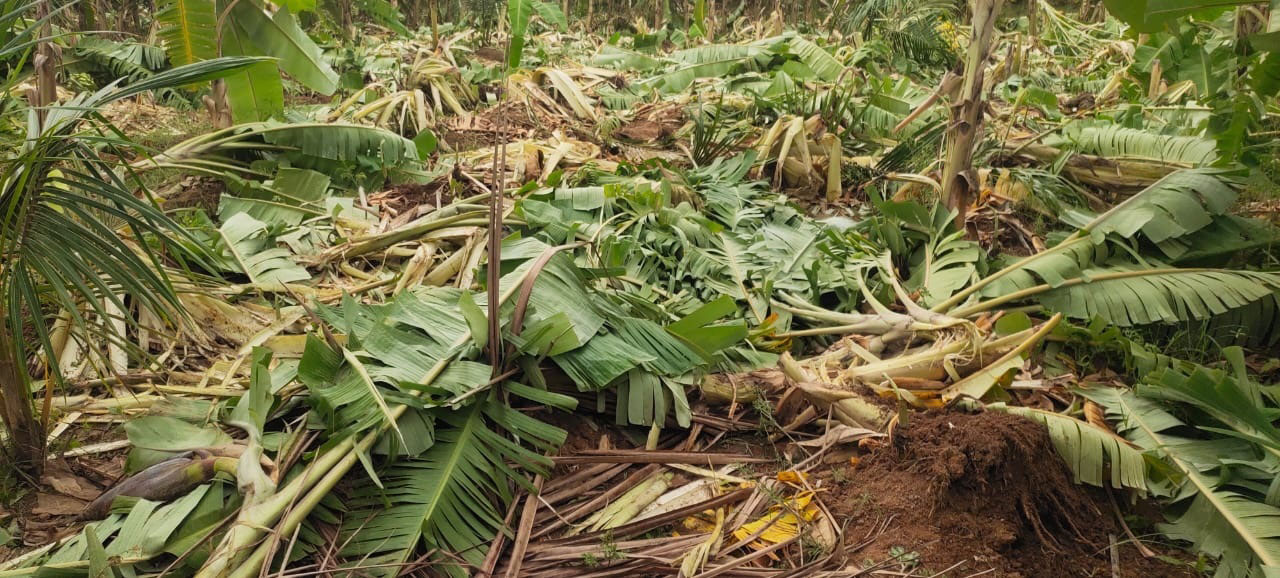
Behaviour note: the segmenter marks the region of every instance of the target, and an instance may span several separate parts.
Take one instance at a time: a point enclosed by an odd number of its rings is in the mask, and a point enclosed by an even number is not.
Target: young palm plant
[[[13,452],[12,463],[32,473],[40,471],[45,449],[43,429],[33,410],[32,377],[23,361],[41,349],[51,385],[61,380],[46,317],[64,310],[77,329],[127,350],[127,342],[116,328],[131,306],[143,307],[176,321],[181,315],[176,294],[164,270],[164,254],[191,253],[182,247],[199,244],[157,208],[141,181],[120,160],[136,155],[136,147],[96,111],[108,103],[148,91],[192,85],[244,69],[262,59],[241,57],[210,60],[177,68],[124,87],[117,83],[44,110],[27,109],[27,131],[22,142],[0,168],[0,309],[6,326],[0,332],[0,398]],[[114,323],[88,323],[89,314]]]

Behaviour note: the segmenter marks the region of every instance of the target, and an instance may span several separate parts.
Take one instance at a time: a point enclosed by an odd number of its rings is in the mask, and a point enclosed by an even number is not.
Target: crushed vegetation
[[[153,17],[126,3],[37,1],[0,7],[3,141],[0,287],[8,335],[0,343],[0,402],[6,463],[0,477],[0,576],[682,576],[1268,576],[1280,571],[1280,388],[1280,265],[1275,256],[1278,7],[1262,3],[1198,6],[1029,0],[687,3],[512,0],[504,3],[159,0]]]

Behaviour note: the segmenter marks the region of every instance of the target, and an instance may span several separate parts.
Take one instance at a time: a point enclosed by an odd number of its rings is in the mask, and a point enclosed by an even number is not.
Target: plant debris
[[[81,19],[0,14],[12,42],[0,54],[31,86],[6,85],[4,197],[21,217],[0,221],[0,286],[11,337],[0,341],[0,403],[15,467],[0,487],[0,576],[176,574],[204,578],[313,575],[794,577],[883,576],[1263,576],[1280,566],[1275,499],[1280,462],[1275,348],[1280,341],[1280,267],[1272,251],[1276,189],[1273,20],[1264,7],[1189,13],[1083,7],[1079,17],[1044,1],[974,0],[968,8],[924,1],[718,6],[714,3],[621,9],[615,3],[509,0],[504,11],[422,3],[160,2],[153,17],[101,3],[122,25],[144,19],[155,35],[85,36]]]

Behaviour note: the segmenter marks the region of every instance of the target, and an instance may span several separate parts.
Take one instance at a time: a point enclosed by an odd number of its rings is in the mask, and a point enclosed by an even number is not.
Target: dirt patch
[[[504,51],[498,48],[485,46],[476,49],[473,54],[476,58],[493,63],[503,63],[506,59],[506,55]]]
[[[181,182],[176,191],[162,199],[162,207],[167,211],[171,211],[183,209],[201,209],[211,216],[216,215],[221,196],[226,189],[225,183],[217,179],[205,177],[187,177]]]
[[[429,209],[416,212],[423,214],[439,209],[452,203],[455,197],[448,185],[448,181],[437,181],[429,183],[405,183],[393,185],[384,191],[369,195],[369,201],[370,205],[387,208],[398,214],[426,205]]]
[[[671,139],[684,122],[685,116],[681,106],[671,103],[647,103],[637,106],[632,113],[632,119],[614,132],[614,136],[639,144],[654,144]]]
[[[880,448],[845,475],[833,477],[835,489],[826,500],[837,518],[849,524],[844,533],[851,538],[874,536],[859,556],[878,561],[894,556],[918,559],[919,569],[938,572],[959,564],[952,572],[961,575],[977,572],[1006,577],[1111,575],[1110,536],[1126,541],[1104,495],[1073,484],[1069,470],[1056,456],[1043,425],[998,412],[974,415],[946,413],[917,416],[894,436],[893,442]],[[1194,576],[1187,569],[1155,559],[1143,559],[1134,547],[1121,546],[1121,576]]]
[[[661,124],[656,122],[644,119],[636,119],[624,125],[613,134],[616,136],[634,142],[647,144],[656,142],[671,136],[671,132]]]
[[[319,93],[308,91],[303,91],[299,92],[288,92],[285,96],[286,104],[294,106],[318,106],[331,104],[335,99],[331,96],[326,96]]]
[[[112,102],[98,110],[111,124],[126,134],[146,134],[168,130],[171,134],[182,134],[186,118],[191,114],[172,107],[155,103],[148,97],[141,96]]]
[[[5,519],[4,506],[0,506],[0,528],[7,526],[13,533],[13,540],[5,548],[0,546],[0,561],[18,555],[24,551],[50,543],[78,531],[83,524],[77,519],[90,502],[124,475],[125,453],[123,449],[105,453],[49,460],[37,484],[14,503],[9,505],[13,523]]]
[[[441,118],[437,128],[441,137],[454,152],[463,152],[493,146],[504,141],[509,142],[527,139],[545,138],[563,123],[562,119],[537,115],[534,110],[521,101],[510,100],[469,114]]]
[[[989,204],[969,213],[966,220],[969,238],[976,239],[982,247],[995,254],[1011,255],[1015,257],[1024,257],[1044,250],[1044,241],[1033,231],[1045,229],[1033,221],[1035,214],[1019,214],[1027,211],[1017,211],[1013,203],[1000,203],[999,206]]]

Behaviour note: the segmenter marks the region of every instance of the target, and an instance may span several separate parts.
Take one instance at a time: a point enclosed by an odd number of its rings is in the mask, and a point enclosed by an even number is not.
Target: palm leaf
[[[361,10],[375,21],[403,36],[409,36],[413,33],[404,25],[403,16],[396,6],[387,0],[356,0]]]
[[[921,303],[927,306],[944,300],[977,278],[977,267],[983,258],[980,247],[975,243],[966,239],[963,230],[946,235],[936,234],[918,252],[910,268],[912,274],[905,284],[906,289],[922,292]]]
[[[753,58],[767,52],[767,48],[750,45],[714,44],[690,48],[674,52],[669,56],[678,63],[677,67],[673,70],[641,80],[637,84],[649,87],[654,87],[666,93],[680,92],[700,78],[729,76],[736,68],[751,68],[750,63]]]
[[[271,226],[296,227],[306,219],[326,215],[324,201],[331,180],[328,175],[314,171],[289,167],[281,167],[273,180],[260,184],[253,181],[242,181],[232,178],[227,180],[238,184],[242,191],[236,196],[223,194],[219,202],[218,215],[224,221],[237,213],[245,213]]]
[[[318,123],[298,123],[288,124],[269,123],[242,127],[237,131],[240,137],[260,136],[269,144],[292,148],[301,154],[319,159],[338,161],[358,161],[361,157],[374,158],[388,166],[397,166],[407,162],[417,160],[417,149],[413,142],[401,136],[386,130],[368,126]]]
[[[119,171],[118,159],[137,155],[131,144],[93,113],[97,107],[141,92],[171,88],[222,76],[257,62],[253,59],[224,58],[178,67],[123,88],[114,83],[94,93],[82,94],[60,106],[48,108],[43,131],[35,132],[38,122],[29,122],[32,131],[0,170],[0,248],[7,260],[0,270],[7,330],[18,336],[33,330],[38,344],[46,351],[53,351],[44,314],[51,304],[70,313],[72,321],[83,330],[125,350],[143,354],[110,324],[91,323],[81,312],[82,303],[101,319],[115,318],[118,311],[130,311],[125,298],[171,320],[182,319],[182,308],[164,272],[169,264],[161,259],[161,249],[176,258],[198,261],[203,258],[198,240],[164,214],[152,201],[144,185],[131,173]],[[24,359],[32,346],[27,340],[14,340],[16,359]],[[48,363],[55,379],[62,379],[56,362]]]
[[[157,555],[164,551],[164,545],[198,505],[210,486],[204,485],[167,505],[140,499],[126,514],[117,514],[97,524],[97,534],[104,542],[107,555],[115,557],[144,558]],[[79,560],[89,545],[87,540],[81,540],[82,536],[74,542],[65,546],[52,556],[47,563],[53,565],[63,561]]]
[[[1233,256],[1255,249],[1271,246],[1280,241],[1280,230],[1260,219],[1239,217],[1234,215],[1223,215],[1215,218],[1212,224],[1185,236],[1158,244],[1161,251],[1177,265],[1191,265],[1221,263],[1229,261]]]
[[[1176,244],[1201,230],[1213,230],[1213,225],[1226,214],[1237,195],[1216,169],[1199,169],[1174,172],[1097,217],[1072,211],[1064,219],[1082,226],[1078,233],[1051,249],[1019,261],[971,286],[939,306],[944,309],[975,292],[990,299],[962,309],[971,313],[1009,302],[1035,300],[1077,319],[1099,318],[1124,326],[1152,323],[1208,319],[1265,299],[1276,299],[1280,278],[1271,273],[1209,269],[1177,269],[1115,257],[1108,239],[1141,237],[1177,254]]]
[[[258,56],[227,56],[176,67],[159,73],[142,81],[132,83],[124,87],[108,86],[96,93],[86,105],[90,106],[101,106],[108,103],[142,93],[190,85],[226,77],[262,63],[270,64],[268,59]]]
[[[644,71],[657,69],[662,66],[663,62],[652,56],[618,47],[610,44],[605,44],[593,58],[593,63],[598,66],[626,70],[637,70]]]
[[[37,20],[31,17],[41,0],[28,0],[24,1],[10,1],[0,8],[0,59],[8,61],[44,41],[43,31],[48,30],[46,25],[67,16],[62,14],[76,4],[71,2],[52,7],[44,17]]]
[[[1096,216],[1077,211],[1068,211],[1063,220],[1081,227],[1083,231],[1089,233],[1096,242],[1101,242],[1107,235],[1115,234],[1128,239],[1140,232],[1150,241],[1158,244],[1193,233],[1212,224],[1216,216],[1225,215],[1236,200],[1237,194],[1224,178],[1224,172],[1211,169],[1177,171],[1168,175],[1104,213]]]
[[[511,68],[518,68],[522,57],[524,45],[526,41],[526,34],[533,11],[533,4],[535,0],[507,0],[507,15],[510,35],[507,58],[507,65]]]
[[[560,6],[554,3],[543,0],[533,0],[532,7],[542,22],[562,32],[567,30],[568,24],[567,18]]]
[[[1020,286],[1020,282],[1032,278],[1010,276],[986,287],[982,294],[994,296],[975,309],[986,310],[1000,303],[1034,300],[1048,308],[1074,318],[1086,320],[1098,318],[1123,327],[1138,325],[1208,319],[1265,299],[1276,299],[1280,286],[1280,275],[1272,273],[1213,269],[1152,268],[1122,264],[1106,267],[1096,267],[1054,271],[1052,277],[1045,275],[1028,286]],[[975,312],[974,308],[965,308],[967,313]]]
[[[844,71],[844,66],[826,50],[809,40],[799,35],[794,35],[785,42],[790,51],[814,72],[819,79],[828,82],[836,82]]]
[[[1248,380],[1242,354],[1237,347],[1229,358],[1234,358],[1236,374],[1232,375],[1226,372],[1197,367],[1186,373],[1176,368],[1168,368],[1147,377],[1139,392],[1142,396],[1195,406],[1226,426],[1222,428],[1201,427],[1206,430],[1238,437],[1257,444],[1270,454],[1280,458],[1280,430],[1273,425],[1272,418],[1264,409],[1260,388]]]
[[[226,78],[227,98],[235,123],[246,123],[266,120],[282,115],[284,107],[283,84],[276,64],[265,60]],[[255,55],[258,51],[249,43],[250,33],[241,26],[238,20],[231,20],[223,28],[222,49],[225,54],[234,55]]]
[[[121,77],[133,80],[150,77],[157,71],[167,67],[167,56],[162,48],[147,44],[132,42],[119,42],[97,37],[87,37],[79,40],[74,48],[76,54],[97,66],[105,69],[116,77]]]

